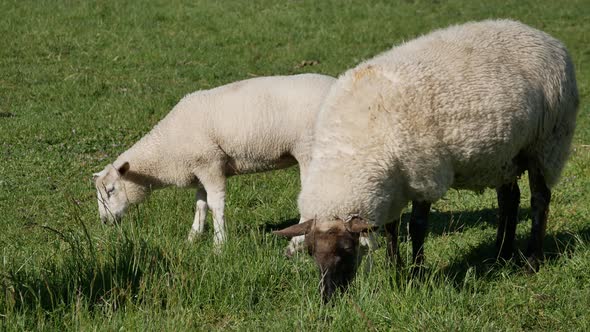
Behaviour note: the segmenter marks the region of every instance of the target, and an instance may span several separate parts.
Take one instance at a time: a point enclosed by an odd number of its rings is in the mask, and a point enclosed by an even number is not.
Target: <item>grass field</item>
[[[589,208],[590,168],[590,7],[587,0],[438,1],[118,1],[5,1],[0,1],[0,273],[0,330],[224,330],[590,330],[590,212]],[[221,255],[213,254],[211,229],[193,245],[185,241],[193,216],[193,191],[170,188],[154,193],[147,203],[133,209],[120,226],[106,227],[99,222],[91,176],[142,137],[184,94],[255,76],[312,72],[335,75],[395,44],[449,24],[494,17],[512,17],[552,34],[567,44],[576,65],[581,104],[572,156],[559,185],[554,190],[545,249],[548,257],[539,274],[527,276],[517,264],[494,264],[496,204],[494,192],[453,191],[435,205],[426,249],[429,274],[422,280],[411,279],[406,272],[387,269],[383,246],[372,254],[376,265],[370,275],[359,274],[349,291],[329,306],[322,306],[317,289],[318,276],[313,263],[305,254],[288,261],[282,255],[287,241],[273,236],[270,231],[298,217],[295,203],[299,182],[296,169],[232,178],[229,183],[226,213],[229,241]],[[530,226],[528,189],[522,190],[521,221],[518,227],[519,248],[524,249]],[[403,256],[411,255],[404,230]]]

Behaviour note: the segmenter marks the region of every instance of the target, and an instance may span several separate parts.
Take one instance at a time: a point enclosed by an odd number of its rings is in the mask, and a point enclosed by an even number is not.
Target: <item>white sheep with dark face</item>
[[[314,123],[321,104],[335,79],[331,77],[317,74],[303,74],[290,76],[260,77],[237,82],[209,90],[192,93],[183,98],[164,119],[159,122],[149,133],[94,177],[97,192],[100,217],[104,222],[122,218],[129,205],[142,202],[152,190],[172,186],[196,188],[196,212],[188,240],[203,232],[207,208],[213,212],[215,244],[219,245],[225,241],[224,219],[224,205],[227,177],[235,175],[285,168],[299,163],[301,178],[305,176],[310,157],[310,151]]]
[[[388,252],[395,261],[397,249],[397,219],[410,200],[414,202],[410,228],[414,251],[414,263],[421,264],[423,257],[422,249],[430,204],[441,198],[449,188],[480,190],[489,187],[497,189],[500,214],[497,245],[501,257],[512,255],[520,193],[516,179],[527,170],[531,189],[532,229],[527,255],[531,270],[537,270],[543,255],[543,241],[552,187],[556,184],[569,153],[579,103],[573,64],[564,45],[547,34],[518,22],[507,20],[488,20],[441,29],[396,47],[348,71],[339,78],[326,98],[315,127],[312,157],[298,201],[302,217],[310,220],[276,232],[289,237],[310,234],[306,242],[322,273],[323,296],[326,301],[335,289],[345,287],[355,273],[339,273],[351,270],[342,264],[354,264],[359,234],[376,225],[385,225],[389,235]]]

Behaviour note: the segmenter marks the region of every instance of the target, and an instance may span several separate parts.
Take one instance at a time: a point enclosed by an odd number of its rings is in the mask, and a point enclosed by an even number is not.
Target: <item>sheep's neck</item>
[[[118,161],[122,163],[126,161],[130,163],[130,169],[125,177],[136,184],[149,189],[158,189],[174,185],[178,185],[175,180],[174,174],[171,174],[173,167],[171,167],[172,161],[169,155],[169,149],[164,148],[161,140],[161,136],[157,130],[153,130],[118,158]]]
[[[390,170],[378,165],[363,165],[362,171],[355,172],[337,165],[329,166],[325,163],[320,172],[314,174],[310,173],[310,177],[306,181],[307,188],[303,188],[305,200],[300,202],[303,214],[308,218],[329,219],[335,216],[345,218],[351,214],[361,214],[362,217],[378,224],[391,221],[386,219],[390,218],[392,213],[401,209],[391,205],[399,199],[398,195],[402,194],[401,186],[395,183],[395,178],[390,176]]]

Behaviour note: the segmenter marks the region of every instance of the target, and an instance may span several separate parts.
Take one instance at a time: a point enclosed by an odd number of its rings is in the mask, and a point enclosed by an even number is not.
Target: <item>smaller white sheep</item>
[[[225,242],[224,205],[227,176],[279,169],[299,163],[301,179],[304,177],[310,157],[310,148],[315,119],[324,98],[335,79],[331,77],[317,74],[303,74],[290,76],[261,77],[236,82],[206,91],[198,91],[184,97],[163,120],[154,127],[150,132],[103,170],[94,176],[98,199],[99,214],[103,222],[120,219],[131,204],[141,203],[152,190],[172,186],[197,188],[196,197],[196,211],[189,237],[191,241],[204,230],[207,207],[212,211],[214,223],[215,245]]]

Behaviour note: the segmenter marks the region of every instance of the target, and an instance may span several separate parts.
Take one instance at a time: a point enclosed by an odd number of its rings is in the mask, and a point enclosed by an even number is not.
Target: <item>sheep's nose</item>
[[[324,286],[322,292],[322,300],[324,304],[328,304],[330,301],[335,289],[333,286]]]
[[[337,288],[337,286],[334,282],[333,278],[329,275],[324,275],[321,281],[320,291],[322,298],[323,303],[326,304],[330,301],[334,293]]]

